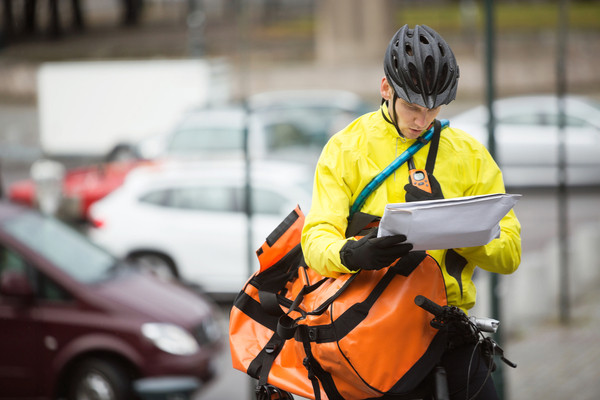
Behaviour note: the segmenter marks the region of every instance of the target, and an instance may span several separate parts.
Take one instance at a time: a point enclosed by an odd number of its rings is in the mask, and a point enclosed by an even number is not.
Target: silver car
[[[245,210],[246,169],[240,160],[219,160],[207,162],[169,162],[135,170],[128,175],[123,185],[91,206],[89,214],[92,225],[88,232],[90,238],[113,253],[166,278],[176,277],[183,281],[199,285],[215,298],[227,299],[238,293],[251,273],[259,267],[254,251],[258,249],[270,232],[298,205],[306,212],[310,206],[313,169],[301,164],[274,162],[252,162],[251,203],[253,212],[249,222]],[[252,236],[249,248],[249,232]]]
[[[561,136],[559,125],[559,104],[556,96],[548,95],[537,95],[500,99],[494,102],[496,153],[496,159],[503,172],[506,186],[510,187],[539,186],[553,186],[559,183],[559,147]],[[600,185],[600,104],[588,98],[568,95],[565,99],[565,119],[564,140],[566,156],[567,185]],[[488,112],[486,107],[482,105],[450,118],[451,126],[462,129],[486,145],[488,141]]]
[[[194,109],[185,114],[170,132],[161,137],[151,138],[139,144],[139,153],[145,158],[199,158],[203,159],[232,158],[243,158],[245,149],[245,132],[248,133],[248,149],[253,159],[290,160],[307,163],[311,165],[315,164],[323,146],[332,135],[361,115],[375,109],[354,93],[335,90],[296,90],[265,92],[251,96],[245,104],[228,104]]]

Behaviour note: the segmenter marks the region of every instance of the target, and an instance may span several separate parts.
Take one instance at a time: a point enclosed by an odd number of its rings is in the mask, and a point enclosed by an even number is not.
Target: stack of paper
[[[387,204],[379,226],[378,236],[384,236],[396,234],[403,234],[407,236],[407,243],[413,243],[413,250],[427,250],[446,249],[484,245],[500,235],[499,222],[511,209],[522,195],[516,194],[489,194],[491,195],[472,196],[449,199]]]

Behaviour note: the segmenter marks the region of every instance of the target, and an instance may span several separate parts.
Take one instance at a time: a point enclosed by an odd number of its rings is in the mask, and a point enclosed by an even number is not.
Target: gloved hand
[[[406,193],[405,198],[406,202],[418,201],[429,200],[444,199],[441,187],[439,183],[433,175],[428,173],[428,177],[430,185],[432,192],[430,193],[425,191],[410,183],[404,186]]]
[[[406,239],[406,235],[398,235],[386,236],[378,238],[376,229],[367,235],[358,240],[348,240],[340,251],[341,262],[350,270],[355,271],[359,269],[374,270],[380,269],[389,266],[392,262],[401,257],[406,255],[412,249],[413,245],[409,243],[405,243]]]

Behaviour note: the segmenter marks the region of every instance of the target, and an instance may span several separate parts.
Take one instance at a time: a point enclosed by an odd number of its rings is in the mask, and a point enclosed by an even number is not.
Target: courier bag
[[[258,389],[268,384],[309,399],[375,399],[385,395],[410,393],[429,373],[438,362],[446,346],[446,332],[430,326],[431,315],[414,303],[416,295],[422,295],[441,305],[448,304],[443,276],[438,262],[425,252],[411,252],[384,269],[373,271],[362,270],[353,274],[344,274],[337,278],[324,277],[305,265],[300,244],[304,215],[297,206],[268,237],[257,253],[261,269],[252,275],[236,298],[230,314],[229,336],[233,366],[258,380]],[[362,236],[367,232],[363,227],[377,224],[378,217],[360,213],[349,225],[347,236]]]

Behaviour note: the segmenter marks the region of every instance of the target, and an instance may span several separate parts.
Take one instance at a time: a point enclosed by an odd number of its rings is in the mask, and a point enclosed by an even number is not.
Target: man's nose
[[[421,111],[417,111],[415,117],[415,123],[420,127],[425,127],[425,126],[427,123],[427,118],[428,110],[419,110]]]

